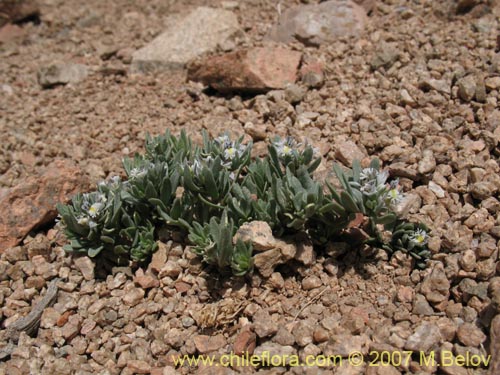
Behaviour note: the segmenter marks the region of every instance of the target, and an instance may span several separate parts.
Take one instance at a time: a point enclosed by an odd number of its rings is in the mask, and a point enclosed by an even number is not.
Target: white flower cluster
[[[428,240],[428,235],[426,231],[422,229],[416,229],[409,237],[410,241],[415,245],[420,246],[427,244]]]
[[[228,135],[224,135],[215,139],[216,143],[218,143],[222,150],[222,154],[221,156],[223,160],[223,164],[226,168],[231,166],[233,159],[242,157],[246,151],[248,146],[243,145],[236,142],[235,141],[231,141]]]
[[[284,158],[289,156],[293,154],[293,151],[297,151],[298,149],[302,144],[298,142],[295,141],[292,137],[288,136],[284,139],[281,139],[274,142],[273,143],[277,151],[280,158]]]
[[[97,226],[96,220],[102,213],[106,205],[107,198],[104,194],[100,193],[85,193],[82,198],[83,202],[81,206],[85,213],[81,214],[77,219],[78,224],[86,226],[93,228]]]
[[[387,203],[389,207],[395,207],[402,200],[403,196],[398,189],[399,181],[398,179],[392,181],[387,187],[387,180],[389,176],[388,171],[380,171],[380,172],[373,168],[364,168],[360,174],[360,191],[367,196],[371,196],[378,195],[378,199],[382,199]]]

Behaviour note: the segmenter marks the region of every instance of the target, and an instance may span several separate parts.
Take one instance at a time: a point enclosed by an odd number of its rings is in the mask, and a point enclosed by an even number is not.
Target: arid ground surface
[[[30,233],[20,245],[0,250],[1,342],[9,343],[8,326],[31,311],[51,281],[59,277],[57,301],[43,312],[39,329],[31,337],[21,332],[13,351],[0,362],[0,374],[173,374],[177,373],[218,374],[265,372],[272,374],[488,374],[500,373],[475,364],[440,366],[422,363],[419,353],[491,356],[499,370],[500,352],[500,270],[498,243],[500,236],[500,167],[498,163],[500,134],[500,56],[498,48],[500,5],[479,1],[394,0],[363,2],[370,11],[361,34],[309,47],[295,40],[286,47],[302,53],[302,60],[319,61],[324,79],[310,87],[300,82],[293,88],[261,94],[220,94],[188,80],[184,70],[132,74],[130,66],[133,53],[166,29],[168,17],[202,6],[228,9],[236,14],[245,36],[227,50],[266,45],[265,35],[283,11],[300,2],[263,0],[235,1],[114,0],[106,1],[39,0],[39,22],[21,23],[18,36],[0,43],[0,198],[60,158],[70,161],[93,183],[122,173],[121,158],[143,151],[145,135],[185,130],[197,141],[203,128],[215,137],[225,131],[254,140],[256,154],[266,149],[266,140],[287,135],[314,143],[325,157],[321,173],[328,175],[333,161],[345,163],[355,157],[379,157],[394,177],[400,178],[409,220],[422,221],[432,229],[429,247],[434,255],[426,270],[412,270],[410,257],[399,253],[389,260],[384,251],[355,249],[340,243],[315,254],[316,260],[310,267],[295,261],[278,267],[269,279],[256,274],[243,280],[209,272],[187,248],[171,239],[162,243],[154,264],[147,269],[118,268],[109,276],[99,274],[87,257],[76,261],[63,251],[64,237],[55,222]],[[237,350],[293,355],[344,355],[358,350],[365,355],[365,363],[357,367],[345,363],[340,367],[244,367],[174,366],[175,355],[222,354]],[[42,89],[36,74],[58,60],[86,65],[90,74],[79,82]],[[393,366],[369,366],[379,352],[398,353],[413,351],[412,359]],[[9,216],[16,207],[2,206],[1,216]],[[471,4],[457,12],[458,2]]]

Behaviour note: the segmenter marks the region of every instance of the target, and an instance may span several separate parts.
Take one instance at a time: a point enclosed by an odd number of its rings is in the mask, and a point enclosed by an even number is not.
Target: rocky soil
[[[316,2],[256,0],[235,1],[169,0],[109,1],[41,0],[27,4],[28,14],[16,12],[0,16],[0,196],[1,204],[0,233],[0,374],[222,374],[262,372],[272,374],[499,374],[500,366],[500,267],[498,246],[500,235],[500,109],[499,6],[492,1],[370,0],[334,7],[344,21],[324,29],[309,27],[289,9],[296,5],[313,7]],[[87,257],[74,258],[63,252],[64,236],[54,221],[54,201],[121,171],[121,158],[141,151],[146,133],[159,134],[169,129],[176,133],[183,129],[199,141],[202,128],[215,137],[226,130],[254,141],[256,154],[265,149],[268,138],[287,135],[314,143],[326,158],[319,175],[329,178],[332,160],[348,165],[354,159],[380,158],[393,177],[399,177],[407,198],[399,209],[412,220],[424,221],[432,230],[429,247],[434,254],[426,270],[414,270],[408,257],[399,253],[389,260],[384,252],[368,248],[353,249],[346,243],[333,243],[323,252],[298,239],[260,239],[270,258],[260,258],[254,275],[243,280],[213,273],[176,238],[161,237],[160,249],[147,269],[116,268],[108,276]],[[362,366],[319,367],[174,367],[173,356],[184,355],[265,352],[281,354],[346,356],[355,349],[366,355]],[[490,366],[439,366],[420,363],[418,352],[452,352],[454,357],[492,354]],[[171,34],[183,28],[190,13],[203,7],[217,8],[232,29],[218,29],[219,22],[204,22],[216,31],[200,33],[196,21],[176,44]],[[19,319],[36,314],[51,281],[59,288],[55,301],[39,311],[40,325],[30,335],[19,328]],[[264,68],[280,58],[252,57],[264,52],[279,53],[279,48],[287,48],[286,56],[300,56],[300,66],[274,68],[285,73],[283,81]],[[411,359],[398,366],[368,366],[378,352],[415,351]],[[247,74],[243,84],[232,76],[221,81],[215,60],[242,64],[227,71]],[[142,48],[161,35],[180,47],[166,52]]]

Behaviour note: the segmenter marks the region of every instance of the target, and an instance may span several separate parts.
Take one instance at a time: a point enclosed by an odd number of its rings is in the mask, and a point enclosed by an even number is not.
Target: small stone
[[[270,342],[266,342],[256,348],[254,352],[254,356],[259,357],[265,360],[265,358],[274,358],[279,359],[280,363],[278,360],[273,361],[272,365],[275,367],[278,366],[283,367],[290,363],[292,355],[296,355],[296,350],[291,346],[283,346],[276,343]],[[264,365],[269,365],[271,364],[263,362]]]
[[[292,84],[288,84],[285,88],[284,92],[285,96],[285,100],[291,104],[296,104],[302,101],[308,91],[305,88],[293,83]]]
[[[134,288],[132,289],[127,291],[123,297],[123,301],[125,305],[133,307],[142,301],[146,292],[142,289]]]
[[[413,300],[414,292],[413,288],[405,286],[402,286],[398,289],[397,296],[398,301],[405,303],[411,303]]]
[[[40,326],[42,328],[51,329],[55,327],[57,322],[58,321],[60,317],[60,313],[58,311],[51,307],[47,307],[43,312],[41,317]]]
[[[256,125],[252,122],[248,122],[244,124],[244,128],[246,133],[251,136],[254,142],[265,140],[267,136],[267,126],[263,124]]]
[[[319,343],[320,343],[328,341],[329,337],[328,331],[322,327],[319,327],[315,329],[313,333],[313,338],[314,342]]]
[[[23,247],[19,246],[14,246],[16,247],[11,247],[6,249],[4,253],[5,258],[9,263],[13,264],[19,261],[23,261],[28,259],[27,255],[27,251]]]
[[[301,81],[306,87],[311,88],[320,88],[324,83],[324,65],[322,62],[315,60],[309,60],[306,58],[302,63],[300,70]]]
[[[407,105],[412,106],[416,105],[416,101],[415,100],[409,93],[406,89],[402,89],[400,92],[400,96],[402,103]]]
[[[437,349],[438,344],[442,341],[442,337],[440,332],[439,327],[432,323],[424,322],[420,324],[412,335],[408,337],[404,347],[407,350],[427,352],[434,349]]]
[[[370,65],[373,70],[376,70],[382,67],[388,70],[398,59],[400,54],[399,49],[392,45],[388,44],[383,44],[381,48],[376,52],[375,56],[371,59]]]
[[[424,150],[422,158],[418,164],[418,172],[421,174],[427,174],[435,170],[436,165],[436,161],[432,151],[430,150]]]
[[[233,239],[234,244],[239,239],[243,241],[252,243],[253,251],[263,251],[272,249],[276,247],[276,241],[272,233],[272,231],[268,223],[263,221],[253,221],[248,223],[244,223],[237,231]]]
[[[463,100],[467,102],[471,101],[474,98],[476,90],[476,84],[475,80],[473,76],[470,75],[463,78],[459,79],[457,83],[458,87],[458,96]]]
[[[159,277],[162,278],[166,276],[176,279],[179,276],[182,271],[182,267],[179,265],[177,261],[169,260],[162,268],[159,274]]]
[[[198,352],[201,354],[204,354],[216,351],[222,348],[226,345],[226,340],[222,334],[219,334],[215,336],[198,335],[194,337],[194,343]]]
[[[71,340],[78,335],[79,332],[81,327],[81,318],[77,315],[71,315],[68,319],[67,323],[62,327],[62,335],[67,342]]]
[[[152,369],[151,365],[146,362],[147,361],[139,360],[130,360],[128,361],[127,362],[127,368],[131,370],[134,374],[150,374]]]
[[[429,190],[433,192],[436,196],[438,198],[444,198],[446,194],[443,188],[442,188],[438,185],[432,181],[430,181],[428,185]]]
[[[278,290],[283,288],[285,284],[285,282],[282,275],[278,272],[273,272],[268,280],[269,285],[275,289],[277,289]]]
[[[252,355],[256,346],[256,334],[248,330],[245,330],[238,334],[233,345],[233,352],[237,355],[246,355],[248,352],[248,355]]]
[[[314,329],[313,323],[307,320],[303,320],[298,323],[293,329],[292,333],[294,337],[296,344],[303,347],[313,342],[313,337],[312,337]]]
[[[449,293],[450,283],[446,276],[442,263],[437,263],[433,268],[430,274],[427,275],[422,282],[420,290],[422,294],[424,294],[427,300],[431,303],[440,303],[449,299]]]
[[[335,157],[345,165],[350,167],[355,159],[356,160],[360,161],[366,156],[353,141],[344,141],[337,145],[335,153]]]
[[[472,250],[466,250],[461,256],[459,260],[460,265],[464,270],[469,272],[473,271],[476,265],[476,256],[474,251]]]
[[[347,358],[349,354],[355,352],[359,352],[367,354],[370,341],[368,337],[365,335],[354,336],[349,334],[340,334],[338,335],[332,335],[328,344],[324,347],[323,354],[326,356],[335,356],[339,355],[343,358]]]
[[[88,257],[86,256],[82,256],[77,258],[73,258],[74,263],[77,268],[82,274],[85,280],[89,281],[94,279],[94,274],[95,266],[94,262]]]
[[[471,185],[470,190],[470,192],[474,198],[481,200],[484,200],[492,196],[496,191],[497,190],[493,184],[487,181],[480,181],[482,182],[477,182]]]
[[[281,251],[277,247],[273,249],[258,253],[254,257],[254,264],[256,268],[263,277],[270,277],[273,272],[274,272],[274,268],[278,265],[283,263],[283,257]]]
[[[420,85],[421,89],[427,90],[432,89],[444,94],[451,94],[451,87],[450,83],[445,80],[440,80],[429,78],[423,81]]]
[[[154,253],[153,253],[151,261],[149,268],[153,271],[157,273],[159,273],[162,268],[163,268],[167,261],[169,250],[170,247],[166,244],[160,241],[158,241],[158,250]]]
[[[490,90],[496,90],[500,88],[500,77],[498,76],[494,76],[496,77],[490,77],[485,79],[485,87]]]
[[[367,316],[362,316],[365,314],[359,314],[358,311],[354,308],[347,314],[343,317],[341,321],[341,325],[349,331],[352,335],[358,335],[363,332],[365,328],[366,322],[368,320]]]
[[[313,276],[309,276],[302,280],[302,288],[307,291],[310,290],[317,288],[319,288],[322,284],[322,282],[320,278],[314,275]]]
[[[272,319],[266,310],[260,310],[253,316],[254,329],[255,333],[261,338],[267,337],[273,335],[277,332],[278,328],[277,324]]]
[[[136,272],[136,274],[134,278],[134,282],[140,286],[141,288],[146,289],[155,288],[159,286],[159,280],[155,277],[152,276],[148,274],[144,274],[144,270],[140,269]]]
[[[464,323],[459,326],[457,332],[457,336],[461,343],[467,346],[476,347],[483,343],[486,339],[486,335],[476,325],[469,323]]]
[[[293,334],[284,326],[280,326],[274,337],[272,339],[273,342],[275,342],[280,345],[285,346],[289,345],[292,346],[295,344],[295,338]]]
[[[316,257],[311,239],[306,236],[301,236],[303,237],[297,238],[297,251],[295,257],[296,260],[307,266],[310,266],[314,264],[316,260]]]
[[[63,84],[77,83],[84,80],[88,76],[89,72],[88,67],[81,64],[59,62],[39,69],[38,74],[38,83],[44,88],[49,88]]]

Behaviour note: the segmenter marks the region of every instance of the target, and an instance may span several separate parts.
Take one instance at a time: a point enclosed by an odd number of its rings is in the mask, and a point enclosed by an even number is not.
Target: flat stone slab
[[[171,26],[145,46],[133,53],[131,71],[144,73],[154,71],[183,69],[189,61],[206,53],[215,51],[218,46],[243,34],[236,16],[233,12],[227,10],[204,7],[198,7],[186,16],[173,22]]]

